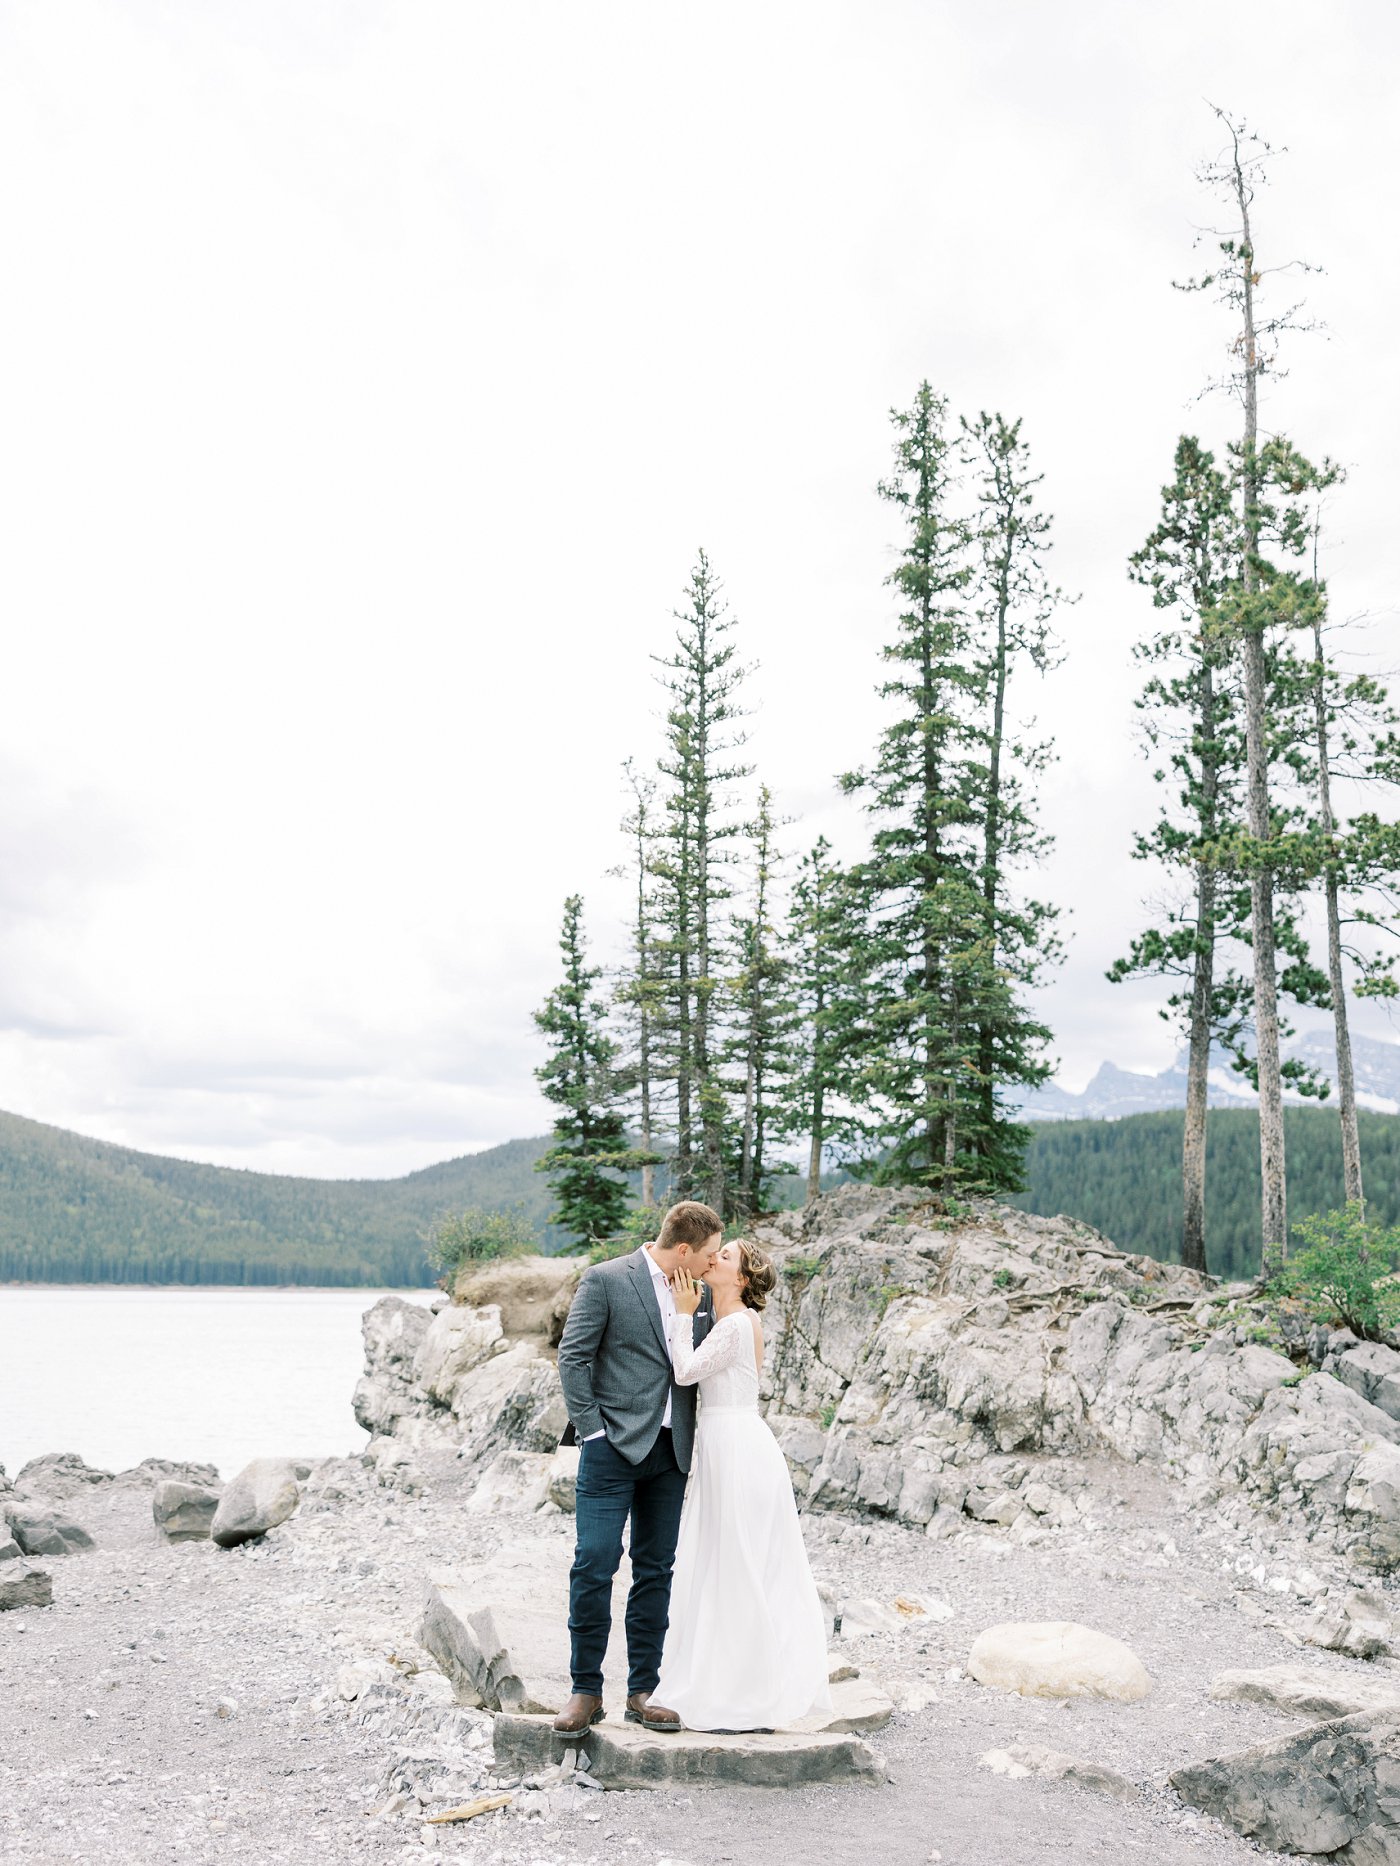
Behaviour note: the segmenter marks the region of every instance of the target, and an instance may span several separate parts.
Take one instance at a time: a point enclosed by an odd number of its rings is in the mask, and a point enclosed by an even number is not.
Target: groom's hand
[[[682,1315],[693,1316],[699,1308],[702,1294],[701,1285],[683,1268],[678,1268],[670,1280],[671,1287],[678,1313]]]

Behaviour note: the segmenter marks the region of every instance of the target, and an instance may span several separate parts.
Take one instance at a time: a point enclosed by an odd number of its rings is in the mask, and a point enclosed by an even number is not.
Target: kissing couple
[[[577,1544],[570,1580],[571,1697],[554,1722],[556,1731],[576,1736],[603,1719],[604,1662],[611,1631],[612,1589],[629,1520],[632,1579],[626,1607],[627,1719],[659,1732],[778,1730],[831,1707],[824,1618],[805,1550],[786,1460],[757,1406],[765,1341],[759,1315],[777,1279],[771,1260],[748,1242],[723,1240],[721,1219],[708,1205],[686,1200],[667,1210],[656,1241],[584,1272],[558,1348],[559,1375],[570,1422],[563,1441],[581,1447],[576,1492]]]

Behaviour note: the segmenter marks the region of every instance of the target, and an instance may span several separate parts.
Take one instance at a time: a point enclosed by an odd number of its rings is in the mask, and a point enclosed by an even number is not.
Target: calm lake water
[[[360,1315],[385,1293],[428,1303],[433,1291],[87,1287],[0,1288],[0,1461],[12,1477],[27,1459],[47,1451],[77,1451],[90,1465],[118,1471],[151,1456],[213,1462],[227,1479],[253,1457],[341,1455],[362,1450],[368,1440],[350,1411],[351,1394],[363,1364]]]

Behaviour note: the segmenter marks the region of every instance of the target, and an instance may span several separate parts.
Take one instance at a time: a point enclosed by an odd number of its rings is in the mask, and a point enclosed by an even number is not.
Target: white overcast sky
[[[621,759],[653,754],[658,733],[652,655],[700,544],[724,579],[753,661],[751,753],[806,846],[820,830],[853,849],[861,826],[831,782],[872,746],[893,528],[873,489],[889,458],[888,412],[926,376],[960,408],[1022,415],[1057,523],[1056,578],[1084,599],[1063,617],[1064,667],[1024,696],[1061,745],[1042,799],[1059,848],[1041,884],[1070,911],[1071,957],[1045,999],[1066,1084],[1079,1087],[1102,1058],[1158,1069],[1174,1049],[1152,992],[1105,984],[1149,880],[1127,854],[1152,793],[1133,735],[1131,645],[1151,611],[1125,575],[1184,425],[1223,441],[1233,409],[1193,400],[1228,335],[1220,312],[1171,291],[1211,210],[1192,172],[1220,143],[1205,98],[1244,113],[1288,152],[1257,212],[1261,256],[1323,263],[1308,298],[1330,335],[1295,339],[1264,418],[1351,471],[1333,509],[1333,611],[1376,613],[1373,653],[1395,632],[1400,26],[1384,0],[1222,0],[631,4],[375,4],[368,0],[5,0],[0,6],[0,501],[0,631],[0,1107],[151,1150],[290,1172],[388,1174],[546,1126],[530,1012],[552,982],[561,897],[584,892],[600,957],[615,943]]]

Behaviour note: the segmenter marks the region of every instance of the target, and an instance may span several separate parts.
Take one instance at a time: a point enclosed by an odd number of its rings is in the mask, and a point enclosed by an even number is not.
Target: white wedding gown
[[[675,1380],[701,1389],[698,1428],[678,1540],[667,1637],[654,1702],[675,1711],[686,1726],[700,1731],[783,1729],[831,1706],[824,1617],[805,1551],[786,1460],[758,1407],[759,1380],[753,1324],[746,1308],[719,1321],[698,1348],[692,1345],[692,1318],[676,1316],[670,1334]]]

